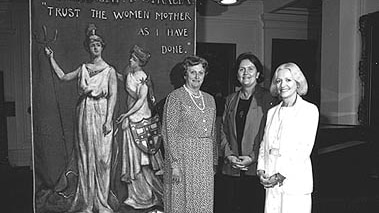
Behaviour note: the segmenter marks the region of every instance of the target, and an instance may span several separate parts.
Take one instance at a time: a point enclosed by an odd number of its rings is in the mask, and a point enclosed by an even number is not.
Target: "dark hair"
[[[100,42],[102,46],[103,50],[105,48],[106,44],[105,40],[98,34],[96,33],[97,27],[96,28],[95,24],[89,24],[87,28],[86,29],[85,33],[86,37],[83,43],[84,47],[87,52],[89,52],[89,46],[91,42]]]
[[[260,83],[264,81],[263,66],[259,59],[253,53],[249,52],[246,52],[239,55],[236,60],[236,70],[235,68],[236,75],[234,76],[237,76],[238,71],[240,63],[244,60],[246,59],[253,63],[255,66],[257,70],[257,73],[259,73],[259,75],[257,79],[257,83]]]
[[[197,56],[187,56],[182,63],[184,70],[184,74],[183,72],[184,76],[186,72],[189,67],[192,67],[201,64],[205,71],[205,74],[208,74],[208,64],[207,60],[201,57]]]
[[[130,51],[131,56],[132,55],[134,54],[137,58],[139,62],[138,62],[141,67],[145,66],[149,60],[151,56],[151,54],[146,50],[142,48],[137,45],[134,45]]]

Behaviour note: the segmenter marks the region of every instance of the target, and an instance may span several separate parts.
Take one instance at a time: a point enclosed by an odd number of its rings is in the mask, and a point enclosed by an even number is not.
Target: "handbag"
[[[161,129],[161,125],[159,121],[159,117],[160,116],[156,115],[154,116],[149,118],[145,118],[138,122],[134,122],[130,121],[129,125],[131,130],[131,133],[133,137],[133,140],[137,147],[145,153],[148,154],[152,155],[156,153],[159,149],[161,145],[162,141]]]

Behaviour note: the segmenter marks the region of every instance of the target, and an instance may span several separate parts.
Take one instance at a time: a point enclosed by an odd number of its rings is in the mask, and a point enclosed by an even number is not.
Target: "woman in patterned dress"
[[[95,25],[90,24],[86,32],[86,39],[83,44],[90,55],[90,60],[80,66],[75,70],[69,73],[65,73],[55,61],[52,49],[49,46],[44,49],[49,58],[52,68],[60,80],[67,81],[77,79],[79,94],[80,95],[76,109],[76,114],[74,154],[76,161],[76,166],[78,171],[66,171],[66,175],[77,174],[77,186],[69,212],[83,212],[90,213],[94,212],[105,213],[109,213],[113,211],[108,203],[112,149],[112,134],[113,130],[112,123],[113,115],[117,94],[117,79],[115,69],[103,60],[102,56],[102,52],[105,46],[104,40],[97,34]],[[67,197],[71,195],[63,195]]]
[[[118,117],[117,122],[122,123],[123,135],[122,162],[122,167],[121,180],[126,182],[128,190],[128,196],[123,203],[136,209],[147,209],[156,206],[162,205],[163,191],[163,187],[162,180],[158,177],[159,173],[163,173],[163,158],[159,149],[155,154],[148,154],[142,151],[137,145],[133,138],[129,122],[139,122],[152,116],[152,113],[149,105],[149,101],[154,102],[154,100],[148,100],[154,98],[149,96],[152,92],[148,85],[149,78],[142,68],[147,64],[150,57],[150,53],[136,45],[130,50],[130,57],[125,80],[125,88],[128,94],[127,101],[127,111]]]
[[[277,105],[268,111],[264,137],[260,147],[258,158],[257,173],[260,177],[261,182],[266,189],[265,213],[311,213],[312,201],[311,194],[313,190],[313,185],[312,166],[310,156],[314,143],[318,125],[319,115],[317,107],[313,104],[302,99],[301,96],[306,94],[308,89],[307,82],[299,67],[293,63],[286,63],[279,66],[274,73],[270,87],[270,91],[273,96],[279,96],[281,102]]]
[[[216,108],[214,98],[209,94],[199,90],[206,74],[207,62],[205,59],[195,56],[189,56],[183,61],[185,83],[183,86],[175,90],[168,95],[164,109],[162,131],[165,145],[164,204],[164,213],[209,213],[213,212],[214,172],[214,166],[217,162],[217,151],[215,139],[215,128]]]

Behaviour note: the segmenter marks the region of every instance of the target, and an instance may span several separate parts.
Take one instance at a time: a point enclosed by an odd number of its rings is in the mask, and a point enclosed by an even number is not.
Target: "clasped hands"
[[[285,177],[279,173],[277,173],[273,175],[269,176],[266,173],[265,175],[265,171],[261,170],[258,170],[257,173],[260,179],[260,183],[266,188],[271,188],[279,184],[279,186],[282,186],[284,181]]]
[[[227,158],[231,164],[233,168],[243,170],[245,171],[248,170],[248,166],[253,162],[252,158],[249,156],[238,156],[230,155],[232,156],[228,156]]]

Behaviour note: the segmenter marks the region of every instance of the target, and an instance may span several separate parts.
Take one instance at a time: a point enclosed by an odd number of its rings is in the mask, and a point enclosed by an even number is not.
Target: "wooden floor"
[[[313,213],[374,213],[379,212],[379,179],[378,174],[373,169],[378,162],[372,162],[371,147],[366,144],[360,144],[356,146],[318,155],[314,158],[313,162],[315,170],[315,189],[313,199]],[[32,171],[27,167],[15,168],[2,164],[0,168],[1,179],[0,179],[2,207],[6,209],[6,211],[1,210],[0,212],[15,213],[33,213],[32,200],[33,189],[32,176]]]

